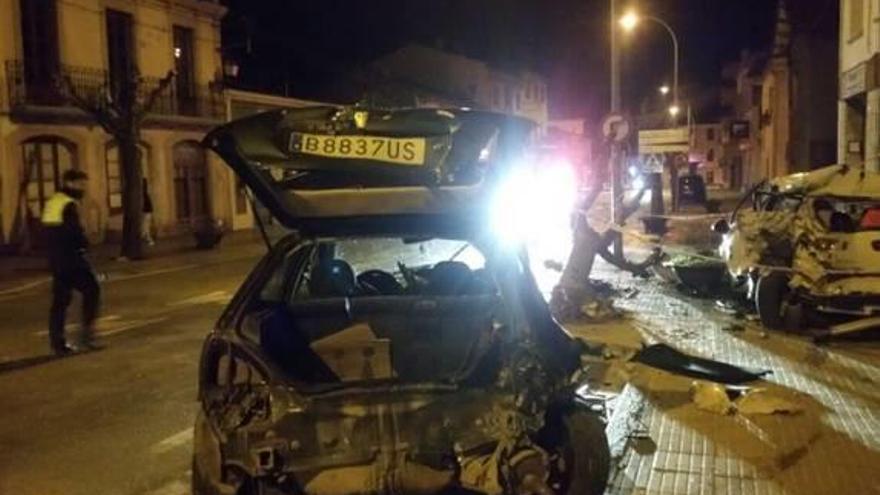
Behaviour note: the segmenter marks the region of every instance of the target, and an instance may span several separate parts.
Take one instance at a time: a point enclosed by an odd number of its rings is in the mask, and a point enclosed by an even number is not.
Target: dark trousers
[[[87,342],[93,338],[93,326],[97,315],[100,298],[100,287],[92,271],[85,266],[70,270],[53,270],[52,301],[50,312],[49,330],[50,344],[53,349],[59,349],[65,345],[64,329],[67,309],[71,302],[73,289],[81,293],[82,297],[82,341]]]

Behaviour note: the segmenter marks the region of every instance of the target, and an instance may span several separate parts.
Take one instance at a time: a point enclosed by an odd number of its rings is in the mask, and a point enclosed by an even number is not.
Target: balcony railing
[[[223,98],[220,89],[207,86],[197,86],[185,92],[180,92],[173,80],[170,85],[159,95],[150,111],[151,116],[184,116],[220,120],[224,115]],[[27,74],[23,62],[16,60],[6,61],[6,76],[11,110],[22,109],[29,106],[54,107],[68,107],[73,106],[62,94],[48,75],[42,77]],[[106,70],[63,65],[60,70],[61,76],[70,81],[73,91],[81,95],[89,95],[99,91],[113,91],[114,87]],[[144,101],[160,83],[161,78],[143,77],[137,87],[137,97],[139,101]]]

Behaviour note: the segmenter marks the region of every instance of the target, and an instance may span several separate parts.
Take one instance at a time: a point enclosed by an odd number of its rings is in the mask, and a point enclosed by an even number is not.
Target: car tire
[[[602,495],[607,485],[610,467],[610,451],[605,433],[605,424],[596,413],[583,409],[566,407],[562,410],[557,410],[548,415],[546,425],[537,438],[537,443],[551,455],[550,473],[548,481],[554,492],[563,495]]]
[[[763,276],[758,280],[756,288],[755,299],[756,309],[761,322],[766,328],[777,330],[782,330],[786,328],[786,318],[783,313],[784,307],[789,291],[789,276],[782,272],[771,272],[770,274]]]
[[[809,323],[808,310],[803,304],[788,304],[783,314],[785,330],[791,332],[802,333],[807,329],[803,328]]]
[[[605,432],[605,424],[597,414],[584,411],[577,411],[566,416],[564,420],[568,435],[568,442],[573,451],[573,474],[567,491],[567,495],[603,495],[606,489],[610,470],[610,450]]]

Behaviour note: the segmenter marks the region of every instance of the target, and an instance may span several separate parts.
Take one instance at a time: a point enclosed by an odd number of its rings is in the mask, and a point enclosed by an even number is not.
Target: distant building
[[[722,125],[718,123],[709,123],[707,124],[695,124],[691,126],[691,149],[688,155],[688,163],[697,165],[697,170],[704,178],[706,185],[720,188],[729,186],[729,178],[721,164],[725,161],[725,149],[723,141]]]
[[[548,98],[546,81],[538,74],[528,71],[512,72],[493,67],[482,61],[442,50],[417,44],[408,44],[372,63],[372,81],[370,91],[384,101],[390,101],[396,106],[466,106],[503,112],[528,118],[544,126],[548,120]]]
[[[198,144],[207,130],[223,121],[223,98],[217,81],[221,75],[219,24],[227,9],[214,0],[75,0],[0,0],[0,59],[3,65],[0,74],[0,247],[26,246],[40,230],[39,219],[44,203],[59,186],[62,172],[72,168],[83,170],[91,177],[82,216],[88,233],[96,242],[119,235],[121,228],[122,185],[117,146],[89,116],[68,104],[53,84],[55,74],[68,77],[79,91],[95,91],[127,76],[136,65],[148,88],[173,68],[177,76],[153,108],[142,129],[142,163],[154,206],[154,222],[160,236],[186,232],[193,223],[208,217],[231,222],[234,193],[232,173]]]
[[[764,179],[760,164],[761,157],[760,140],[761,112],[763,93],[763,70],[766,63],[766,55],[744,51],[737,61],[725,64],[722,73],[722,104],[727,110],[727,116],[723,119],[722,138],[725,149],[725,157],[722,166],[726,172],[728,185],[732,189],[738,190]]]
[[[725,69],[727,81],[736,78],[735,91],[726,91],[726,103],[731,113],[725,121],[724,133],[727,141],[726,166],[732,187],[747,186],[765,179],[818,168],[835,162],[837,134],[835,109],[836,77],[826,69],[837,65],[835,9],[824,15],[816,10],[831,4],[823,1],[809,0],[788,3],[779,0],[772,46],[763,54],[743,54],[740,60]]]
[[[841,17],[839,39],[840,63],[839,68],[838,135],[837,157],[839,162],[854,165],[865,165],[867,170],[874,173],[880,172],[880,27],[876,2],[865,0],[841,0],[839,13]]]
[[[817,8],[831,3],[823,1],[801,0],[788,4],[783,0],[779,0],[776,28],[772,50],[764,70],[762,88],[760,149],[762,154],[759,176],[769,178],[805,171],[832,164],[836,161],[836,114],[835,110],[836,78],[828,68],[837,66],[837,59],[835,10],[830,9],[829,15],[817,15]]]

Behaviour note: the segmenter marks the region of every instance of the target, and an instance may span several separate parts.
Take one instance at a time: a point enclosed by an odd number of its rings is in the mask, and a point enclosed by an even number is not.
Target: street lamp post
[[[610,57],[611,113],[617,113],[621,110],[620,92],[620,68],[617,19],[617,0],[610,0]],[[623,203],[622,176],[622,167],[619,142],[612,140],[611,144],[609,169],[611,174],[611,218],[613,226],[617,226],[622,223]],[[613,243],[613,253],[619,258],[623,257],[622,235],[617,235]]]
[[[641,19],[652,21],[662,26],[670,36],[673,46],[673,86],[672,90],[673,96],[673,102],[669,109],[673,119],[677,118],[678,113],[680,113],[679,94],[679,44],[677,35],[670,25],[658,17],[649,15],[644,16],[640,16],[631,11],[626,14],[619,20],[620,24],[625,30],[629,31],[633,30]]]

